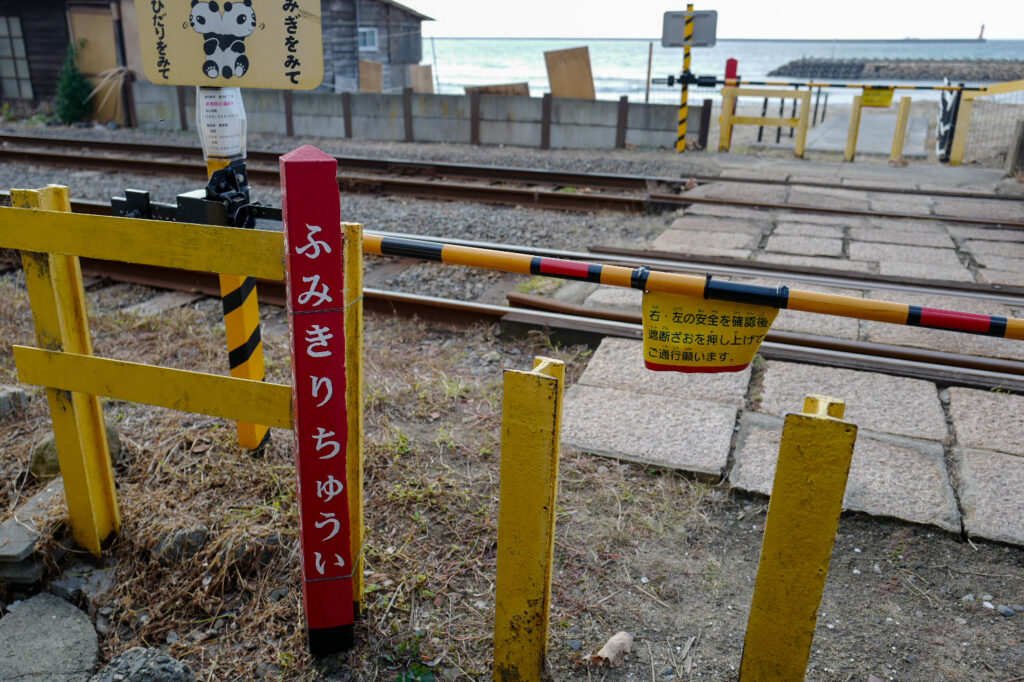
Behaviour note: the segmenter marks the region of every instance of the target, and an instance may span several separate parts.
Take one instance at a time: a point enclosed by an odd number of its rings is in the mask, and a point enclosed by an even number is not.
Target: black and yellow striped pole
[[[683,73],[677,140],[676,147],[677,153],[685,152],[686,144],[687,123],[688,113],[688,85],[691,61],[691,45],[693,33],[693,4],[688,4],[684,27],[684,42]]]
[[[197,89],[197,116],[211,187],[207,190],[219,194],[219,189],[213,181],[216,173],[230,167],[239,169],[244,176],[245,142],[245,120],[240,93],[237,88],[201,88]],[[219,278],[227,342],[230,373],[232,377],[263,381],[265,372],[256,283],[255,277],[221,274]],[[262,445],[268,434],[268,426],[238,421],[237,428],[240,446],[254,451]],[[238,93],[232,103],[230,95],[231,89]],[[235,186],[242,183],[230,182]],[[248,190],[246,181],[244,191]]]

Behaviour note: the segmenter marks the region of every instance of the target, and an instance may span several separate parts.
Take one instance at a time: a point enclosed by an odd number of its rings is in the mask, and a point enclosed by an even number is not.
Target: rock
[[[90,682],[193,682],[197,679],[189,666],[179,661],[160,649],[152,648],[134,647],[112,659],[110,663],[91,678]]]
[[[577,639],[569,639],[566,643],[569,648],[573,650],[577,651],[581,650],[582,646],[582,641]]]
[[[982,601],[992,601],[994,600],[994,596],[990,594],[984,594],[981,598]]]
[[[982,601],[982,606],[987,609],[992,610],[995,608],[993,604],[989,601]]]
[[[205,545],[209,537],[209,528],[201,524],[190,528],[177,529],[166,534],[159,540],[153,554],[162,565],[170,565],[192,557]]]
[[[1011,603],[1013,604],[1009,604],[1009,607],[1015,611],[1015,613],[1024,613],[1024,605],[1017,604],[1015,603]]]
[[[270,593],[270,599],[273,603],[279,601],[287,596],[288,590],[284,588],[277,588]]]
[[[8,385],[0,385],[0,420],[13,412],[27,405],[32,399],[31,393],[21,387]]]
[[[42,560],[34,553],[41,539],[41,530],[48,510],[57,497],[64,496],[63,480],[59,478],[50,483],[19,508],[0,525],[0,577],[12,583],[28,585],[38,582],[42,577]]]
[[[29,471],[37,478],[42,479],[54,477],[60,472],[60,466],[54,434],[50,434],[35,445],[31,453]],[[109,448],[112,462],[116,464],[120,460],[121,448],[121,443],[117,429],[109,419],[105,423]]]
[[[975,597],[973,593],[971,593],[962,597],[961,600],[963,602],[971,602],[975,601]]]
[[[1006,617],[1012,617],[1016,615],[1016,611],[1010,607],[1002,604],[999,604],[996,609],[1000,614]]]
[[[86,609],[91,608],[93,603],[111,591],[114,585],[114,569],[99,569],[83,564],[78,564],[64,571],[60,578],[51,582],[50,591],[57,596],[72,602],[81,602]]]
[[[7,680],[45,680],[49,682],[83,682],[88,680],[98,657],[98,637],[87,615],[77,608],[54,595],[42,593],[12,607],[8,615],[0,620],[0,678]]]

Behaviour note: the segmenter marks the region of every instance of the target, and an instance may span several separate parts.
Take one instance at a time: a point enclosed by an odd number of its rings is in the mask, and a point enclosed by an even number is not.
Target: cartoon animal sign
[[[312,89],[319,85],[323,77],[320,0],[135,0],[145,74],[153,83],[174,85],[225,86],[277,89]]]

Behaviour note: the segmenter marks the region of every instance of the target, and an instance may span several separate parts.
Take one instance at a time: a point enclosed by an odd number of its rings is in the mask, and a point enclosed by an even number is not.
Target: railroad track
[[[989,389],[996,388],[1024,394],[1024,362],[795,333],[773,330],[759,350],[767,358],[848,368],[923,379],[943,384]],[[585,343],[593,345],[606,336],[642,339],[640,312],[609,311],[561,303],[541,297],[508,293],[509,307],[389,291],[368,286],[364,291],[364,306],[368,311],[417,317],[460,325],[484,323],[497,324],[514,333],[543,328],[563,343]],[[215,297],[219,296],[219,282],[216,274],[87,259],[82,258],[82,271],[96,282],[128,282],[157,288],[201,293]],[[1024,306],[1024,288],[1008,288],[998,293],[956,282],[944,283],[921,280],[913,284],[888,283],[891,289],[960,296],[1008,305]],[[644,262],[664,270],[707,272],[708,268],[718,269],[718,274],[755,276],[761,273],[759,267],[743,269],[742,263],[701,263],[652,259]],[[283,306],[287,297],[282,283],[262,279],[257,283],[260,300],[265,304]],[[526,247],[514,247],[510,250],[575,260],[588,254],[548,251]],[[609,261],[620,265],[637,262],[640,251],[624,256],[604,254]],[[833,273],[824,273],[832,286],[853,286],[851,281]],[[17,260],[0,262],[0,271],[17,268]],[[807,272],[803,281],[818,281],[819,273]],[[488,249],[496,245],[463,242]],[[796,273],[786,270],[787,279],[793,279]],[[869,282],[873,288],[886,282]],[[858,278],[857,284],[864,287],[865,281]]]
[[[1024,221],[998,218],[977,218],[897,212],[885,212],[695,196],[686,192],[687,179],[569,172],[345,156],[339,156],[339,186],[343,192],[404,196],[422,199],[464,201],[576,211],[613,211],[638,214],[659,213],[701,203],[767,210],[781,210],[838,215],[917,220],[932,220],[1013,229],[1024,229]],[[13,161],[71,167],[84,167],[154,174],[179,174],[205,181],[206,170],[199,147],[173,147],[162,145],[14,135],[0,135],[0,158]],[[693,177],[696,184],[736,182],[868,191],[901,195],[910,194],[989,200],[994,202],[1021,201],[1020,197],[974,192],[960,192],[812,182],[791,183],[779,180],[734,180],[708,176]],[[249,151],[247,162],[250,181],[278,185],[278,151]],[[55,148],[75,150],[59,152]]]

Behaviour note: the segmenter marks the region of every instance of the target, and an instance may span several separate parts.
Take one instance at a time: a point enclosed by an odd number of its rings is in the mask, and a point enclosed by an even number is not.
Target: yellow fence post
[[[543,672],[547,640],[554,538],[561,408],[565,366],[561,361],[538,357],[531,372],[505,370],[502,426],[494,647],[494,679],[506,682],[540,680]]]
[[[364,541],[363,489],[363,435],[364,427],[363,394],[363,267],[362,224],[344,224],[345,332],[346,392],[348,426],[347,437],[347,471],[352,572],[352,586],[355,616],[360,617],[363,604],[363,558],[362,549]]]
[[[720,129],[719,152],[730,151],[733,110],[737,88],[733,87],[722,87],[722,111],[720,119]]]
[[[804,680],[818,609],[827,575],[858,427],[841,419],[845,408],[843,401],[819,395],[809,395],[805,400],[803,413],[786,416],[760,556],[757,578],[748,621],[739,679],[757,682]]]
[[[110,456],[102,410],[97,396],[48,388],[47,395],[65,490],[73,536],[78,543],[96,556],[101,556],[101,543],[120,528],[120,521]],[[41,348],[85,355],[92,354],[80,264],[77,256],[49,255],[42,253],[22,253],[22,261],[35,324],[37,343]],[[70,212],[69,192],[66,187],[52,185],[42,190],[11,190],[12,206],[19,208],[35,208],[51,211]]]
[[[854,97],[850,113],[850,118],[847,142],[844,156],[844,160],[849,162],[854,160],[856,150],[862,106],[862,96],[858,95]]]
[[[950,153],[949,166],[959,165],[963,161],[969,129],[971,115],[976,94],[974,91],[961,91],[961,99],[956,120],[956,127]]]
[[[803,158],[806,145],[806,139],[809,125],[811,93],[809,87],[807,91],[801,91],[799,97],[801,102],[800,107],[800,113],[795,144],[795,157]]]
[[[902,97],[899,105],[896,126],[890,157],[890,161],[898,161],[903,155],[904,148],[910,113],[911,105],[911,97]]]
[[[691,64],[691,44],[693,32],[693,10],[694,6],[691,2],[687,7],[687,12],[684,22],[684,38],[683,79],[681,85],[681,100],[677,133],[676,152],[683,153],[686,149],[686,137],[688,126],[688,81]]]

